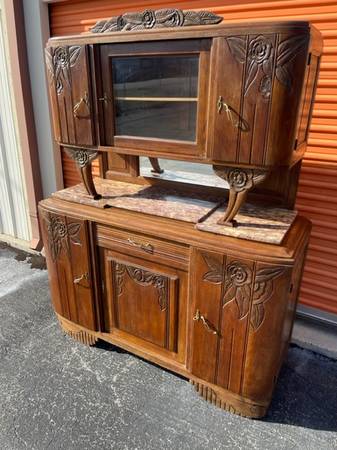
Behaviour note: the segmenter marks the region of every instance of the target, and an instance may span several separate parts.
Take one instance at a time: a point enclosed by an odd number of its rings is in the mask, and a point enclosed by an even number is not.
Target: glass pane
[[[173,55],[163,56],[121,57],[112,59],[112,65],[114,89],[114,97],[116,113],[115,123],[116,135],[124,135],[175,140],[194,141],[196,137],[196,128],[199,55]]]

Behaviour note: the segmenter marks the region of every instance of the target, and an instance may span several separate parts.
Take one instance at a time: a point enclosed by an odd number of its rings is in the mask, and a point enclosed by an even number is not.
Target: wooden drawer
[[[170,265],[184,270],[188,270],[189,254],[189,247],[175,243],[175,242],[157,239],[146,235],[113,228],[100,225],[97,225],[97,237],[98,245],[102,247],[115,250],[123,253],[130,254],[156,262]]]

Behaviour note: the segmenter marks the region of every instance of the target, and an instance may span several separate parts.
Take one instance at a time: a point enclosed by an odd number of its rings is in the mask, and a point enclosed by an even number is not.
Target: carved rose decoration
[[[68,65],[69,61],[69,59],[66,48],[64,47],[57,47],[55,50],[53,58],[55,68],[56,67],[61,67],[59,68],[65,67]]]
[[[81,168],[85,167],[94,159],[98,156],[98,152],[93,150],[78,149],[74,148],[66,147],[64,149],[68,156],[75,161],[77,165]]]
[[[213,168],[214,172],[221,178],[227,181],[231,189],[237,192],[248,190],[255,186],[257,184],[262,182],[268,176],[268,172],[264,170],[260,169],[245,169],[216,166],[214,164]]]
[[[245,94],[246,94],[258,75],[260,69],[263,71],[264,77],[271,77],[272,71],[272,63],[274,50],[273,49],[273,45],[270,39],[264,36],[258,36],[250,42],[248,50],[248,58],[247,65],[248,63],[247,76],[245,86]],[[267,99],[270,95],[271,89],[271,83],[269,86],[270,89],[267,93],[267,84],[263,85],[264,90],[263,97]]]
[[[154,25],[156,21],[154,11],[150,10],[145,10],[143,13],[142,17],[142,21],[144,28],[152,28]]]
[[[274,290],[274,286],[273,281],[284,273],[286,269],[281,266],[269,266],[258,268],[253,277],[253,269],[240,261],[232,261],[225,268],[221,260],[213,256],[202,254],[202,256],[209,269],[203,276],[203,281],[215,284],[224,283],[224,291],[222,303],[223,307],[235,301],[238,311],[238,320],[242,319],[246,317],[249,311],[251,305],[250,324],[255,332],[263,323],[265,315],[265,303],[272,297]]]
[[[56,85],[57,94],[62,94],[64,87],[64,83],[67,83],[70,87],[70,68],[74,66],[80,54],[81,50],[81,46],[70,46],[68,47],[57,47],[53,49],[47,48],[45,53],[46,57],[46,63],[48,70],[49,75],[51,80],[55,79]]]
[[[230,36],[226,38],[231,53],[237,62],[241,64],[245,64],[247,58],[247,64],[246,77],[244,90],[245,96],[256,80],[261,70],[263,71],[263,75],[260,81],[259,91],[264,99],[268,100],[271,94],[272,86],[273,67],[276,56],[275,69],[275,75],[278,81],[290,90],[293,83],[293,65],[298,55],[305,51],[308,46],[308,36],[299,34],[289,37],[278,44],[277,51],[275,51],[273,41],[267,36],[260,35],[253,39],[249,44],[247,49],[246,39],[239,36]]]
[[[252,40],[249,46],[249,50],[248,57],[249,57],[251,61],[253,61],[258,64],[262,64],[266,59],[270,58],[273,49],[272,44],[269,39],[268,39],[263,36],[258,36],[256,39]]]
[[[245,317],[249,310],[249,302],[251,290],[250,286],[252,281],[252,270],[246,265],[238,261],[234,261],[226,267],[225,286],[223,300],[223,306],[227,305],[228,303],[235,302],[237,306],[239,315],[238,318],[241,319]]]
[[[69,255],[69,250],[68,237],[72,243],[76,245],[81,245],[78,235],[81,227],[81,223],[71,223],[67,224],[61,217],[45,214],[43,215],[44,219],[47,225],[48,238],[49,248],[52,260],[56,261],[63,248]]]
[[[244,171],[239,169],[236,169],[229,171],[227,178],[230,187],[234,187],[237,192],[241,191],[242,190],[249,189],[253,186],[252,179],[252,175],[251,171],[246,170]]]
[[[250,284],[252,279],[252,272],[250,268],[247,266],[236,262],[231,264],[227,267],[227,276],[232,284],[237,287],[242,286],[246,284]]]
[[[89,160],[89,157],[87,152],[82,150],[77,150],[75,156],[75,158],[76,162],[81,166],[79,167],[84,167],[88,164]]]

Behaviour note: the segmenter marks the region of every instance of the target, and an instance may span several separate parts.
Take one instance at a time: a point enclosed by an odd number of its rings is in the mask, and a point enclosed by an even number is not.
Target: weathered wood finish
[[[42,201],[40,212],[54,307],[66,332],[75,338],[91,346],[98,339],[105,340],[176,372],[192,380],[197,391],[207,400],[227,410],[250,417],[260,417],[265,415],[290,337],[310,227],[308,221],[297,217],[281,246],[262,244],[204,233],[194,229],[192,224],[120,210],[103,210],[54,199]]]

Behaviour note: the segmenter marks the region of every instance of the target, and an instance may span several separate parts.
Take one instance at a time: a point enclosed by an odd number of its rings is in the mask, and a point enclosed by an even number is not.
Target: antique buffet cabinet
[[[306,145],[322,45],[320,34],[307,22],[287,22],[225,25],[221,18],[209,12],[193,12],[170,9],[127,14],[98,22],[90,32],[81,35],[50,39],[45,51],[55,139],[75,161],[82,176],[82,184],[58,192],[40,203],[40,218],[47,259],[53,305],[62,327],[72,337],[92,346],[100,339],[110,342],[188,378],[205,399],[227,410],[249,417],[261,417],[266,413],[290,337],[311,224],[293,210],[301,162]],[[158,157],[212,165],[216,175],[228,182],[228,190],[180,183],[164,179]],[[139,156],[149,157],[155,177],[140,177]],[[92,179],[90,162],[97,157],[101,160],[101,178]]]

